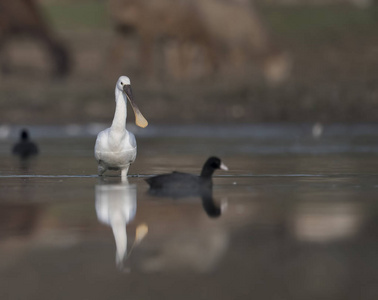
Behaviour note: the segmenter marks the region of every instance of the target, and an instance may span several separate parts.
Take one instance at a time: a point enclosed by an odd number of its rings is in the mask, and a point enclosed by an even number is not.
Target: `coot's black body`
[[[12,150],[13,155],[18,155],[20,158],[25,159],[31,156],[38,154],[38,148],[36,144],[31,141],[30,142],[28,131],[24,129],[21,132],[20,137],[20,141],[15,144]]]
[[[147,183],[149,184],[151,189],[155,189],[166,190],[166,189],[196,191],[200,189],[203,186],[211,186],[212,182],[211,178],[202,178],[196,175],[179,172],[171,172],[173,173],[159,175],[146,179]]]
[[[197,175],[179,172],[175,172],[168,174],[163,174],[152,177],[146,179],[147,183],[150,185],[150,189],[159,190],[174,190],[186,192],[187,191],[192,191],[196,193],[200,192],[201,188],[210,188],[212,185],[212,176],[215,170],[221,168],[227,170],[227,167],[223,164],[219,158],[215,157],[210,157],[205,163],[202,169],[200,176]]]

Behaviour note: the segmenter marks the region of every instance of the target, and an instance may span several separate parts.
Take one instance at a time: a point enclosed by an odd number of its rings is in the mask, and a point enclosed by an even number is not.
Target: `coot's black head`
[[[207,161],[208,165],[215,169],[219,169],[221,165],[221,160],[217,157],[210,157]]]
[[[29,134],[27,130],[25,129],[24,128],[21,132],[21,140],[23,141],[27,141],[29,138]]]
[[[202,170],[201,175],[203,177],[211,177],[213,173],[216,169],[219,169],[228,170],[227,166],[224,165],[218,157],[210,157],[205,163]]]

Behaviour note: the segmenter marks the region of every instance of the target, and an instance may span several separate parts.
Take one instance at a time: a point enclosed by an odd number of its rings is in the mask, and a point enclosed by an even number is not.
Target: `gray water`
[[[0,299],[300,299],[378,299],[378,204],[378,127],[374,125],[334,125],[321,127],[320,134],[310,125],[259,125],[217,126],[151,126],[144,130],[133,129],[137,137],[139,155],[129,171],[128,183],[122,182],[117,172],[110,173],[101,181],[96,175],[96,163],[93,157],[95,134],[103,125],[55,127],[31,127],[31,136],[39,145],[41,153],[31,161],[21,162],[9,152],[17,137],[18,127],[0,127],[1,144],[0,152]],[[203,163],[209,155],[218,155],[229,168],[228,172],[216,171],[211,204],[222,212],[217,217],[210,215],[201,197],[172,198],[151,196],[144,178],[152,175],[177,170],[198,174]],[[121,252],[127,235],[127,252]]]

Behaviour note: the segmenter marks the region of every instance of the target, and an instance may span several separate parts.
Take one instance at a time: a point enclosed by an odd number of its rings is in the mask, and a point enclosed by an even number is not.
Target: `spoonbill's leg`
[[[122,180],[123,182],[127,181],[127,177],[129,166],[126,167],[121,170],[121,174]]]
[[[101,160],[98,164],[98,172],[99,176],[102,176],[105,172],[107,169],[102,163],[102,162]]]

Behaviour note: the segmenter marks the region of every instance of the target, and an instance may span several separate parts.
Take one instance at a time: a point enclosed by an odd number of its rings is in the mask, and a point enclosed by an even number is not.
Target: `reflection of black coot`
[[[210,188],[206,188],[202,190],[201,193],[202,204],[205,211],[209,217],[219,217],[221,214],[221,208],[215,204],[215,203],[212,196],[212,189]]]
[[[38,154],[38,148],[36,144],[31,141],[30,142],[28,131],[24,128],[21,132],[20,137],[20,141],[15,144],[12,150],[12,153],[16,155],[20,156],[20,158],[25,159],[31,156]]]
[[[178,198],[192,196],[197,196],[202,198],[203,208],[210,217],[217,217],[221,215],[221,210],[214,202],[212,195],[212,176],[215,170],[220,168],[226,170],[227,168],[218,157],[211,157],[205,162],[200,176],[185,173],[177,172],[159,175],[146,179],[147,183],[150,185],[149,194],[154,196]]]
[[[159,189],[149,188],[149,194],[156,197],[171,197],[177,199],[177,198],[192,197],[201,197],[203,207],[205,211],[209,217],[219,217],[221,214],[221,209],[214,201],[212,194],[212,186],[206,186],[199,189]]]

